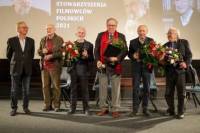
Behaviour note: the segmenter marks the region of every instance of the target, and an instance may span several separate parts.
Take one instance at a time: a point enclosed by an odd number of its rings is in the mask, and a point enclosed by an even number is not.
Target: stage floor
[[[81,102],[79,102],[77,115],[70,116],[65,114],[67,110],[63,103],[61,107],[63,111],[59,112],[42,112],[43,102],[38,100],[31,100],[30,104],[30,108],[33,114],[29,115],[24,115],[22,109],[20,100],[19,103],[18,115],[14,117],[9,117],[10,107],[10,101],[0,99],[0,133],[137,133],[196,133],[200,133],[200,107],[196,108],[194,106],[193,101],[189,101],[186,105],[187,106],[186,115],[183,120],[178,120],[171,117],[162,116],[165,109],[166,111],[166,104],[163,99],[159,99],[154,102],[158,106],[159,112],[156,113],[152,112],[152,117],[147,118],[141,115],[133,118],[127,117],[127,115],[130,111],[131,101],[122,101],[122,106],[120,110],[122,116],[117,119],[113,119],[110,115],[101,117],[95,115],[95,113],[100,110],[95,106],[96,102],[90,102],[92,115],[90,116],[83,116],[81,108]],[[150,109],[153,109],[151,105],[150,103]]]

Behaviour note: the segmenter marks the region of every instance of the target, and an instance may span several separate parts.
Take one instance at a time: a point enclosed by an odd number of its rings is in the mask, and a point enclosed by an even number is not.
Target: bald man
[[[43,111],[47,111],[51,110],[51,98],[50,94],[51,84],[53,85],[53,91],[52,89],[53,94],[53,98],[52,99],[54,107],[55,112],[59,111],[60,105],[60,92],[61,94],[60,85],[60,80],[62,55],[61,49],[64,42],[62,38],[55,33],[56,30],[54,25],[53,24],[49,24],[46,26],[47,34],[47,35],[41,39],[40,46],[38,50],[38,54],[41,56],[41,70],[42,84],[44,101],[45,107],[44,105]]]
[[[188,67],[191,63],[192,59],[192,53],[189,46],[189,42],[187,40],[179,38],[179,31],[175,28],[170,28],[168,31],[167,35],[168,41],[166,44],[163,45],[166,47],[170,47],[174,49],[177,49],[180,54],[181,54],[182,59],[183,60],[176,65],[169,65],[171,64],[166,65],[165,69],[166,75],[166,90],[165,95],[166,101],[168,105],[168,109],[166,113],[166,115],[173,116],[175,115],[174,98],[174,94],[175,90],[176,87],[177,91],[178,101],[177,118],[180,119],[184,118],[184,108],[185,88],[185,82],[186,82],[185,72]]]
[[[143,63],[142,61],[143,59],[141,55],[141,50],[144,45],[149,45],[150,42],[154,39],[147,37],[148,29],[146,25],[140,25],[137,29],[138,37],[130,41],[129,51],[128,55],[132,62],[132,69],[133,69],[132,73],[133,79],[132,84],[133,82],[133,110],[131,114],[129,115],[132,117],[136,115],[137,115],[140,102],[139,98],[140,82],[142,78],[143,86],[143,92],[142,101],[143,113],[145,116],[149,116],[151,115],[148,110],[148,102],[150,91],[150,78],[151,74],[147,69],[147,68]]]

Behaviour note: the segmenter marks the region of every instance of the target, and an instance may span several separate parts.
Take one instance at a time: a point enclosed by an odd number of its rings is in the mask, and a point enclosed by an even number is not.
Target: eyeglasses
[[[109,24],[111,25],[108,24],[107,26],[112,27],[116,27],[118,25],[113,25]]]
[[[26,26],[23,27],[21,27],[19,28],[28,29],[28,27]]]

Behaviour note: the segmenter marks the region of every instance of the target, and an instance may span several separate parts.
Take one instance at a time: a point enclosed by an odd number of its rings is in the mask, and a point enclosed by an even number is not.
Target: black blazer
[[[79,53],[82,53],[84,49],[88,51],[88,58],[83,59],[80,55],[80,60],[75,64],[75,68],[76,72],[79,76],[89,76],[90,72],[91,73],[93,65],[94,58],[93,49],[93,44],[88,41],[85,40],[83,43],[84,44],[81,44],[76,41],[75,42],[76,46],[77,45]]]
[[[192,53],[190,48],[189,43],[187,40],[183,39],[178,39],[176,43],[178,51],[179,51],[183,59],[183,60],[187,65],[189,67],[192,61]],[[169,42],[168,42],[164,44],[165,48],[166,46],[169,47],[170,47],[171,43]],[[166,66],[166,73],[168,69],[167,68]]]
[[[27,75],[31,75],[32,73],[32,62],[34,57],[35,49],[35,43],[33,39],[29,37],[26,37],[25,41],[25,45],[24,52],[22,50],[18,36],[14,36],[16,37],[9,38],[7,42],[7,54],[6,52],[7,57],[10,62],[10,74],[13,75],[21,75],[24,69],[25,74]]]
[[[139,38],[136,38],[130,41],[128,56],[131,60],[132,64],[132,72],[135,73],[136,73],[141,71],[142,63],[143,62],[138,62],[133,58],[133,54],[136,52],[140,51],[142,47],[142,45],[139,40]],[[150,42],[154,40],[153,39],[149,37],[146,37],[145,41],[143,45],[149,45]],[[142,60],[142,57],[141,58]]]

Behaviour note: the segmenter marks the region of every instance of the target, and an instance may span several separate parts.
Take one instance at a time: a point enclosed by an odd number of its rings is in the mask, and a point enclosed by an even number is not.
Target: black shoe
[[[24,108],[26,109],[23,109],[26,115],[27,114],[31,114],[31,112],[28,108]]]
[[[76,111],[74,110],[69,110],[71,111],[67,112],[68,115],[72,115],[76,113]]]
[[[17,111],[18,110],[14,109],[10,112],[10,116],[16,116],[17,112]]]
[[[52,104],[49,108],[49,111],[54,111],[54,107],[53,109]]]
[[[184,118],[184,114],[179,114],[175,117],[178,119],[183,119]]]
[[[55,112],[59,112],[61,110],[59,108],[55,108],[54,110]]]
[[[136,112],[130,112],[132,113],[128,114],[128,117],[133,117],[138,116],[138,113]]]
[[[152,114],[147,110],[143,110],[143,114],[148,117],[152,116]]]
[[[91,114],[89,110],[85,110],[84,113],[86,116],[92,115]]]
[[[45,107],[42,109],[44,112],[51,111],[51,108],[49,107]]]
[[[164,116],[175,116],[176,115],[174,111],[170,111],[169,108],[164,114]]]

